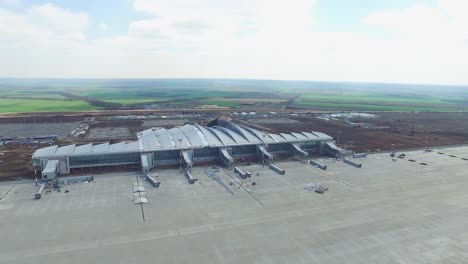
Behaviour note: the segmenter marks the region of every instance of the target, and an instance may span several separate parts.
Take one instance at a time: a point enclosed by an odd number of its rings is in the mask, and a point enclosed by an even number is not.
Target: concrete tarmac
[[[235,194],[230,194],[226,189],[205,174],[206,167],[195,167],[192,174],[199,180],[190,185],[186,177],[177,170],[158,170],[159,189],[144,181],[149,203],[143,205],[144,221],[141,206],[133,203],[132,187],[140,173],[117,173],[96,176],[94,182],[65,186],[69,193],[52,191],[39,200],[30,199],[35,189],[34,183],[19,184],[15,182],[0,185],[0,263],[241,263],[371,263],[376,264],[405,263],[468,263],[468,159],[468,147],[438,149],[428,153],[421,151],[406,152],[406,158],[392,161],[388,153],[375,154],[356,160],[364,165],[360,169],[333,159],[319,159],[329,168],[325,171],[297,161],[278,162],[277,165],[287,171],[283,176],[261,165],[240,166],[253,174],[251,178],[241,179],[232,171],[222,169],[216,174]],[[320,184],[330,189],[323,194],[318,194],[304,189],[304,185],[309,183]]]

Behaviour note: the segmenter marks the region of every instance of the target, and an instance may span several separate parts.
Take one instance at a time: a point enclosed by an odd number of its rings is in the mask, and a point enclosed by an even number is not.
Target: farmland
[[[153,98],[155,99],[107,99],[103,100],[104,102],[115,103],[120,104],[124,106],[131,105],[143,104],[152,103],[159,103],[164,102],[167,100]]]
[[[235,109],[291,109],[355,111],[468,111],[468,87],[356,83],[311,82],[301,81],[238,80],[198,79],[136,79],[132,80],[124,79],[101,80],[71,79],[0,79],[0,113],[54,112],[79,111],[114,109],[156,109],[199,108],[209,105],[213,105]]]
[[[99,108],[93,106],[86,102],[82,101],[75,101],[55,100],[33,99],[20,99],[0,99],[0,113],[7,113],[30,112],[58,112],[77,111],[94,110]]]
[[[427,96],[429,95],[422,94],[418,96],[412,95],[400,95],[372,93],[356,92],[348,92],[344,94],[306,94],[302,95],[294,102],[293,106],[329,109],[348,110],[390,111],[463,111],[466,106],[452,103],[448,100],[444,100],[443,97]]]

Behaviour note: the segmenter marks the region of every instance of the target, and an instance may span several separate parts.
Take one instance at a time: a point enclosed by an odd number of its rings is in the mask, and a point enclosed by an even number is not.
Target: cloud
[[[363,19],[364,23],[368,25],[387,30],[393,33],[403,35],[406,37],[435,39],[438,38],[463,39],[468,36],[468,30],[466,27],[468,20],[467,16],[459,10],[468,10],[468,2],[463,0],[440,0],[435,8],[422,5],[417,5],[399,10],[392,10],[373,13]]]
[[[251,0],[230,1],[226,0],[215,1],[205,0],[183,0],[171,1],[149,0],[135,0],[134,5],[135,10],[151,14],[152,18],[133,22],[130,26],[130,34],[142,35],[172,39],[176,42],[181,41],[208,44],[218,43],[223,44],[228,41],[236,41],[244,36],[259,35],[278,38],[278,36],[290,37],[294,35],[298,37],[302,35],[311,33],[312,18],[311,13],[315,0],[299,0],[289,3],[279,1]]]
[[[35,6],[31,7],[27,12],[26,16],[31,22],[35,24],[39,27],[46,28],[58,33],[71,32],[78,32],[82,30],[87,27],[88,23],[88,15],[84,13],[80,12],[74,13],[70,11],[56,6],[51,4],[42,4],[44,5]]]
[[[10,6],[18,6],[22,3],[21,2],[20,0],[0,0],[0,4],[4,4]]]
[[[85,38],[83,31],[88,25],[88,16],[83,13],[73,13],[69,11],[50,4],[30,7],[26,12],[22,14],[10,11],[4,9],[0,9],[0,34],[2,38],[10,42],[27,43],[33,48],[39,44],[43,43],[49,45],[59,44],[63,42],[74,41],[83,41]]]
[[[51,76],[60,77],[62,73],[66,70],[74,59],[72,55],[77,49],[81,48],[86,39],[84,31],[88,24],[88,16],[83,13],[75,13],[51,4],[45,4],[31,7],[21,13],[0,9],[0,56],[2,59],[0,63],[0,70],[3,76],[17,76],[21,77],[34,76]]]
[[[466,39],[466,17],[461,10],[466,10],[464,0],[441,0],[434,6],[414,5],[403,9],[375,12],[363,18],[361,23],[371,29],[387,33],[376,35],[360,32],[327,32],[318,28],[313,15],[317,8],[316,1],[310,0],[283,1],[249,0],[230,1],[226,0],[133,0],[133,10],[144,14],[146,18],[133,21],[128,25],[128,33],[115,36],[104,34],[93,39],[87,38],[85,33],[90,19],[86,13],[72,11],[49,4],[34,6],[22,13],[0,9],[0,71],[7,76],[54,77],[190,77],[290,79],[359,81],[438,83],[468,83],[468,47]],[[100,24],[98,29],[103,30],[108,27]]]
[[[467,18],[463,10],[468,10],[468,2],[464,0],[439,0],[436,6],[416,5],[402,9],[377,12],[369,15],[363,19],[364,23],[379,30],[385,31],[390,34],[383,43],[378,44],[380,49],[385,48],[381,56],[383,62],[378,65],[384,69],[393,68],[393,75],[395,79],[414,82],[424,82],[468,84],[467,70],[468,66],[468,37]]]
[[[108,25],[105,23],[100,23],[98,27],[101,32],[106,32],[108,29]]]

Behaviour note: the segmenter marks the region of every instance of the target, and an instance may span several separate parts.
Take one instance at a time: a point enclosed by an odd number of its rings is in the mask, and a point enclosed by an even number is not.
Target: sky
[[[49,0],[0,0],[0,77],[89,78],[221,78],[377,82],[468,85],[468,0],[462,0],[215,0]]]

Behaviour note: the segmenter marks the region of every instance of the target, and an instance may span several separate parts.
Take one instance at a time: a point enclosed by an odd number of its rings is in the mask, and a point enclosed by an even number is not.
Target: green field
[[[149,103],[153,103],[151,102],[160,103],[164,102],[167,100],[159,99],[105,99],[104,102],[117,103],[123,105],[131,105]]]
[[[0,113],[8,113],[31,112],[57,112],[76,111],[95,110],[100,108],[95,107],[86,102],[82,101],[49,100],[25,99],[0,99]]]
[[[234,108],[249,108],[242,102],[261,102],[262,107],[282,108],[289,99],[288,107],[315,110],[390,111],[468,111],[468,87],[438,86],[397,84],[291,81],[256,80],[198,79],[4,79],[0,79],[0,113],[33,112],[51,112],[80,111],[100,109],[139,109],[146,103],[162,103],[179,107],[199,107],[205,104]]]
[[[431,96],[426,94],[422,94],[417,96],[413,94],[382,94],[367,92],[349,91],[343,94],[327,93],[313,94],[303,94],[290,106],[298,107],[302,107],[314,109],[326,109],[349,110],[374,111],[463,111],[467,110],[467,106],[449,102],[449,98]]]
[[[299,101],[294,104],[294,106],[299,107],[305,107],[311,109],[335,110],[366,111],[467,111],[468,109],[464,108],[460,108],[452,107],[454,108],[438,107],[431,107],[413,106],[389,105],[365,104],[341,103],[314,102],[306,101]]]

